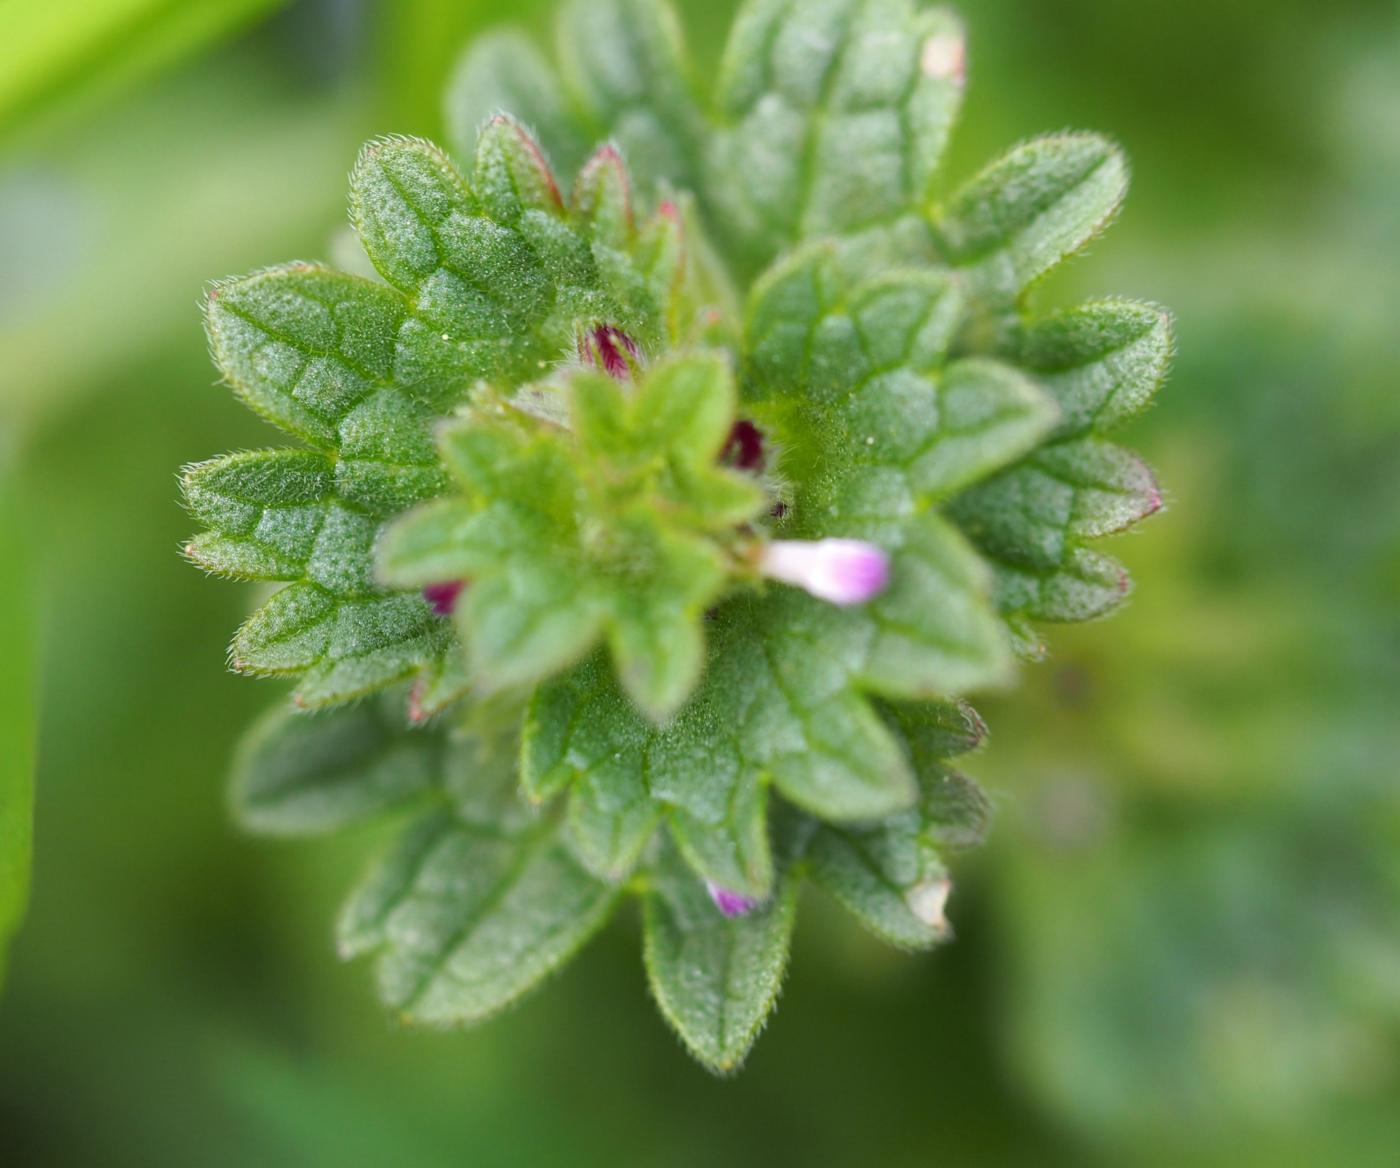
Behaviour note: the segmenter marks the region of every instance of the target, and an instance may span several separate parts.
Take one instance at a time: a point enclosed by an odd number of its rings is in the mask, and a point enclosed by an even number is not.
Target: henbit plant
[[[988,801],[953,763],[986,733],[964,695],[1011,680],[1015,658],[1039,653],[1035,622],[1089,619],[1115,606],[1128,590],[1123,569],[1088,545],[1161,506],[1151,471],[1105,435],[1149,402],[1172,349],[1165,312],[1111,299],[1037,319],[1026,290],[1108,225],[1127,186],[1121,154],[1099,136],[1064,133],[1023,144],[944,199],[935,178],[964,87],[964,33],[954,17],[900,0],[751,0],[738,16],[712,98],[697,86],[669,9],[653,0],[577,0],[561,15],[557,70],[516,34],[489,36],[468,52],[450,93],[449,119],[474,164],[465,174],[428,142],[391,137],[367,145],[351,177],[351,220],[380,280],[295,263],[213,286],[206,315],[215,362],[238,395],[304,446],[232,455],[186,469],[185,502],[206,530],[187,545],[188,558],[217,575],[284,583],[236,634],[231,662],[240,672],[295,678],[294,698],[253,729],[236,764],[235,807],[250,829],[285,836],[329,831],[402,807],[418,811],[345,908],[338,930],[343,954],[377,954],[381,996],[407,1020],[433,1025],[469,1023],[503,1008],[576,950],[629,894],[642,898],[647,975],[662,1011],[698,1060],[721,1072],[740,1064],[779,992],[800,883],[821,885],[878,936],[913,950],[946,938],[947,855],[984,834]],[[580,170],[566,199],[546,158]]]

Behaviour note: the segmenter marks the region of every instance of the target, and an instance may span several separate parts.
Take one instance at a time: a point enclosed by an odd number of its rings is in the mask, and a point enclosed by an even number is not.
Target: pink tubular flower
[[[579,356],[584,362],[600,368],[618,381],[630,378],[633,363],[640,357],[637,343],[626,333],[613,325],[597,324],[579,338]]]
[[[766,546],[760,561],[760,571],[769,578],[800,587],[816,597],[838,605],[846,606],[864,603],[882,592],[888,584],[889,562],[887,555],[875,545],[859,540],[830,538],[818,541],[775,541]]]
[[[731,919],[743,916],[753,910],[759,903],[756,899],[721,887],[706,880],[706,888],[712,900],[722,915]]]
[[[421,593],[437,616],[449,616],[454,612],[457,601],[465,586],[463,581],[448,581],[424,586]]]

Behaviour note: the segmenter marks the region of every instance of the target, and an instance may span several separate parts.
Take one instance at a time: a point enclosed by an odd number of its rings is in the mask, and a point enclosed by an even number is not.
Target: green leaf
[[[520,427],[484,422],[456,424],[443,431],[444,457],[470,497],[440,499],[404,517],[387,532],[380,553],[380,574],[392,584],[420,585],[441,579],[471,579],[471,586],[456,607],[471,652],[473,676],[492,689],[528,683],[577,659],[591,647],[602,629],[602,603],[568,547],[580,534],[573,510],[579,482],[560,442],[550,433],[530,433]]]
[[[676,226],[665,217],[642,234],[629,218],[606,229],[593,211],[572,223],[539,149],[517,123],[497,118],[482,130],[472,186],[431,144],[403,138],[370,144],[352,174],[352,218],[372,261],[391,287],[302,263],[219,284],[209,293],[208,327],[216,361],[236,391],[258,411],[326,453],[287,451],[237,455],[189,469],[184,484],[188,505],[210,529],[188,542],[187,554],[209,570],[241,578],[292,582],[245,625],[233,644],[234,665],[257,674],[303,674],[296,699],[308,707],[346,701],[427,668],[443,679],[452,633],[414,596],[388,594],[374,578],[372,555],[382,520],[444,490],[445,480],[427,431],[433,411],[460,400],[473,380],[488,375],[520,380],[573,346],[578,329],[602,318],[646,340],[669,326],[680,251],[657,246]],[[491,631],[478,638],[473,650],[503,686],[567,664],[587,649],[601,628],[596,605],[586,595],[565,614],[553,611],[570,598],[566,580],[544,563],[549,541],[542,541],[529,579],[482,582],[462,607]],[[671,669],[656,673],[634,665],[628,674],[658,711],[676,702],[693,680],[697,648],[680,638]],[[418,713],[442,708],[465,688],[458,677],[419,692]],[[662,613],[638,627],[671,643]],[[463,570],[412,581],[415,586],[466,577]]]
[[[482,209],[493,219],[502,224],[518,225],[528,212],[541,212],[562,217],[565,207],[557,183],[540,147],[520,123],[503,114],[490,120],[482,129],[478,139],[473,184],[474,193]]]
[[[943,364],[961,318],[957,287],[935,272],[891,273],[846,291],[830,248],[808,248],[776,267],[756,288],[748,313],[755,407],[801,458],[783,469],[800,485],[794,497],[790,530],[800,537],[848,536],[874,541],[892,554],[892,585],[869,606],[829,617],[831,638],[866,645],[857,673],[873,688],[895,697],[961,693],[1004,680],[1010,664],[1003,633],[985,600],[989,584],[976,558],[932,512],[932,505],[1021,456],[1049,431],[1058,416],[1053,405],[1031,381],[1010,366],[980,358]]]
[[[439,651],[427,660],[418,674],[409,693],[407,714],[410,724],[417,725],[443,714],[467,696],[471,692],[472,683],[465,656],[455,638],[449,638]]]
[[[1165,378],[1173,349],[1170,315],[1158,307],[1121,300],[1108,300],[1089,303],[1028,324],[1021,330],[1008,355],[1036,375],[1038,381],[1058,402],[1063,416],[1057,437],[1070,437],[1088,433],[1106,433],[1145,409]]]
[[[1124,529],[1161,508],[1162,494],[1150,469],[1136,455],[1096,436],[1141,410],[1150,400],[1165,374],[1171,350],[1169,319],[1159,309],[1120,301],[1095,302],[1025,326],[1010,347],[1061,405],[1062,420],[1054,441],[1008,469],[965,492],[952,502],[949,512],[997,568],[999,605],[1008,617],[1071,622],[1101,615],[1122,601],[1129,591],[1127,573],[1115,560],[1087,549],[1086,542]]]
[[[943,255],[957,267],[974,294],[992,304],[1011,303],[1025,288],[1101,233],[1115,216],[1127,190],[1128,174],[1125,159],[1114,145],[1098,135],[1077,133],[1048,136],[1023,144],[982,171],[951,198],[935,217],[935,231]]]
[[[903,948],[924,948],[950,936],[942,909],[951,886],[944,862],[945,852],[981,843],[991,813],[987,799],[975,784],[948,766],[945,759],[977,746],[986,730],[970,706],[934,705],[925,707],[900,707],[887,715],[898,729],[919,781],[920,795],[916,805],[875,825],[818,825],[805,851],[811,878],[835,897],[873,933]]]
[[[1004,613],[1042,621],[1063,622],[1086,621],[1105,614],[1126,599],[1131,589],[1131,580],[1123,566],[1115,559],[1079,546],[1071,546],[1062,564],[1051,570],[1034,571],[1007,564],[999,566],[997,574],[997,605]]]
[[[779,531],[800,537],[848,536],[875,541],[893,556],[888,590],[866,605],[843,609],[776,585],[763,598],[730,600],[709,623],[710,657],[697,692],[666,729],[650,732],[592,666],[539,690],[526,723],[525,781],[546,792],[603,774],[619,784],[606,798],[585,792],[599,834],[629,840],[621,860],[633,858],[658,803],[687,859],[709,880],[752,895],[768,892],[772,869],[762,818],[762,787],[772,781],[790,801],[822,818],[861,822],[894,814],[913,803],[916,787],[903,751],[864,695],[925,698],[1003,682],[1012,665],[1008,638],[991,604],[991,578],[955,530],[932,510],[936,501],[1020,456],[1055,424],[1056,410],[1028,379],[1004,365],[983,359],[943,364],[960,319],[956,287],[930,273],[895,273],[846,292],[830,249],[819,246],[788,260],[759,285],[749,311],[750,393],[756,412],[793,458],[779,467],[794,483],[793,504]]]
[[[658,823],[664,819],[679,846],[698,871],[727,888],[756,895],[766,894],[773,875],[764,811],[765,789],[757,768],[744,765],[738,740],[710,720],[712,739],[708,747],[697,734],[709,715],[693,713],[705,701],[704,693],[663,735],[634,713],[603,663],[594,658],[556,683],[537,689],[527,714],[521,779],[533,799],[544,800],[570,787],[568,827],[579,854],[598,877],[616,881],[626,877]]]
[[[391,138],[365,147],[351,177],[351,219],[372,262],[387,282],[413,299],[417,311],[398,337],[398,376],[408,383],[456,382],[459,392],[476,377],[519,376],[561,343],[561,335],[542,336],[540,331],[556,294],[539,255],[518,230],[486,214],[450,160],[428,142]]]
[[[325,452],[287,450],[241,453],[186,468],[182,483],[187,508],[210,529],[186,543],[187,556],[208,570],[245,579],[291,581],[243,624],[230,651],[234,667],[258,675],[302,674],[295,696],[300,705],[315,707],[349,700],[408,676],[439,655],[451,632],[417,595],[387,595],[373,579],[373,552],[384,517],[440,490],[445,481],[431,446],[426,409],[395,387],[363,382],[353,394],[313,396],[305,387],[348,383],[340,375],[296,376],[284,383],[270,371],[295,342],[305,350],[294,361],[315,363],[308,346],[350,354],[345,360],[363,361],[373,345],[363,332],[338,330],[373,327],[358,298],[364,292],[373,304],[384,290],[370,282],[294,266],[223,284],[211,296],[208,322],[223,371],[287,424],[302,404],[316,402]],[[387,377],[387,357],[377,371]]]
[[[696,189],[705,123],[672,8],[658,0],[576,0],[560,8],[556,37],[559,65],[556,71],[526,37],[511,29],[481,37],[468,49],[455,72],[447,97],[447,120],[454,141],[464,154],[469,152],[479,126],[491,115],[508,112],[530,126],[560,169],[571,173],[580,166],[591,144],[611,141],[621,150],[648,206],[660,186]]]
[[[782,878],[767,903],[742,916],[727,919],[717,908],[703,886],[672,851],[666,851],[653,869],[644,907],[644,957],[651,989],[663,1014],[691,1053],[714,1072],[729,1073],[739,1068],[775,1004],[786,965],[795,914],[797,882]]]
[[[1058,568],[1079,543],[1122,530],[1159,509],[1162,500],[1154,475],[1137,455],[1110,443],[1091,438],[1066,440],[1048,445],[1017,465],[956,499],[950,511],[982,549],[999,560],[1036,569]]]
[[[334,495],[334,463],[319,452],[289,450],[242,453],[186,468],[182,481],[186,509],[210,530],[195,537],[185,548],[187,556],[206,570],[235,578],[254,580],[298,580],[306,573]]]
[[[491,690],[529,684],[564,668],[588,652],[600,634],[604,617],[601,600],[574,585],[570,576],[542,554],[531,559],[519,558],[502,562],[500,574],[474,581],[464,604],[459,605],[460,621],[469,639],[473,678]]]
[[[561,7],[555,36],[561,75],[582,117],[584,135],[591,141],[614,140],[622,149],[640,190],[649,198],[659,182],[695,190],[704,124],[673,8],[659,0],[572,0]]]
[[[964,80],[962,28],[946,11],[918,11],[906,0],[750,0],[736,20],[719,74],[718,101],[724,122],[712,136],[706,191],[726,231],[753,266],[761,266],[785,248],[806,239],[865,231],[915,217],[921,211],[960,103]]]
[[[323,449],[336,448],[340,426],[350,413],[375,391],[389,385],[394,371],[397,332],[409,316],[406,303],[388,287],[311,264],[292,264],[215,285],[208,294],[205,317],[214,360],[237,394],[258,414]]]
[[[668,532],[661,524],[630,524],[632,564],[638,548],[644,549],[656,569],[644,582],[625,581],[620,585],[607,640],[623,687],[649,716],[659,722],[667,720],[692,692],[701,672],[705,653],[701,624],[707,606],[717,598],[725,578],[724,560],[712,546],[692,537]]]
[[[639,373],[629,392],[606,374],[580,369],[566,386],[574,433],[511,411],[470,415],[442,429],[443,457],[464,492],[461,499],[437,500],[404,518],[387,532],[380,551],[380,573],[390,584],[414,586],[440,579],[470,579],[473,583],[457,609],[475,676],[488,688],[532,683],[580,660],[601,637],[607,640],[628,693],[657,722],[667,720],[693,688],[704,660],[700,621],[726,582],[727,564],[720,540],[764,505],[762,492],[714,462],[733,422],[735,395],[732,375],[719,357],[704,353],[669,359]]]
[[[647,800],[662,808],[685,855],[703,876],[738,892],[766,896],[772,876],[761,788],[773,780],[788,798],[820,815],[846,819],[878,818],[909,804],[914,795],[912,780],[899,747],[866,700],[850,687],[851,668],[829,622],[840,610],[799,593],[783,590],[761,600],[733,599],[709,622],[710,658],[697,693],[664,731],[649,727],[596,663],[589,663],[537,691],[526,722],[523,773],[527,787],[546,792],[585,780],[583,799],[593,798],[591,786],[605,780],[614,787],[605,805],[620,819],[647,821]]]
[[[485,34],[471,42],[455,69],[446,94],[445,117],[451,143],[462,158],[472,156],[479,132],[488,119],[502,112],[511,115],[532,131],[559,173],[572,174],[583,163],[588,147],[587,136],[568,107],[552,66],[525,35],[510,29]]]
[[[246,735],[233,768],[232,795],[235,812],[245,828],[266,834],[295,836],[334,831],[415,799],[444,780],[445,740],[441,733],[407,728],[400,702],[383,698],[323,713],[296,713],[281,705],[268,712]]]
[[[750,393],[777,425],[800,429],[802,462],[791,469],[794,476],[814,465],[824,470],[811,503],[796,508],[806,529],[834,535],[848,517],[900,519],[1015,460],[1047,434],[1059,413],[1032,381],[1010,366],[981,357],[947,363],[948,351],[962,318],[962,301],[955,282],[934,271],[896,271],[848,289],[830,246],[806,248],[777,265],[757,284],[748,309],[748,336],[754,380]]]
[[[513,1002],[569,957],[603,925],[618,900],[619,891],[590,877],[558,842],[554,825],[536,825],[530,830],[504,834],[494,827],[478,827],[439,813],[411,827],[356,891],[342,913],[338,931],[341,952],[347,958],[376,950],[380,996],[409,1022],[433,1026],[462,1025],[485,1018]]]
[[[28,900],[33,844],[34,681],[30,624],[32,607],[26,581],[26,544],[9,482],[0,477],[0,556],[7,568],[0,576],[0,643],[5,644],[7,661],[0,671],[0,983],[3,979],[8,943],[21,924]]]
[[[465,499],[449,496],[428,501],[389,528],[378,550],[378,576],[389,583],[406,582],[412,584],[430,583],[464,578],[480,567],[484,554],[481,548],[487,534],[486,524],[478,519],[478,511]]]
[[[382,285],[307,265],[293,265],[222,283],[210,292],[206,320],[217,364],[238,393],[267,418],[337,457],[334,468],[335,492],[348,507],[372,515],[391,514],[440,489],[443,482],[428,435],[428,411],[394,382],[395,332],[405,319],[402,301]],[[293,454],[275,465],[242,456],[197,468],[214,477],[205,486],[215,494],[236,486],[244,503],[272,502],[271,492],[285,485],[293,494],[286,502],[307,498],[315,472],[309,460],[297,465]]]
[[[737,397],[732,373],[725,362],[715,354],[697,354],[682,360],[669,360],[650,371],[637,387],[630,404],[628,426],[637,453],[662,452],[676,462],[686,463],[697,471],[716,459],[733,423]],[[592,378],[596,385],[602,378]]]
[[[632,228],[633,218],[631,180],[621,155],[616,148],[609,144],[599,148],[579,171],[571,193],[571,204],[580,218],[592,226],[600,242],[617,247],[625,238]]]
[[[298,582],[274,594],[239,630],[231,648],[231,663],[236,670],[262,676],[300,675],[293,699],[307,709],[358,698],[411,675],[440,652],[450,630],[417,595],[401,594],[345,599],[311,582]]]
[[[622,329],[642,344],[652,344],[661,335],[673,271],[655,280],[641,270],[643,241],[630,221],[622,236],[596,238],[587,216],[569,217],[540,149],[518,123],[502,115],[484,126],[476,151],[476,167],[470,187],[438,148],[417,139],[388,139],[367,146],[352,176],[352,218],[370,257],[385,279],[412,299],[414,314],[399,333],[396,377],[432,400],[450,400],[476,378],[491,378],[518,385],[574,347],[579,326],[602,320]]]

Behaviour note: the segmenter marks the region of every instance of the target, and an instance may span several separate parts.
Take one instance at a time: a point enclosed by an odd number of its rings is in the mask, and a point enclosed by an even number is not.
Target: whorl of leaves
[[[377,955],[381,995],[407,1019],[433,1025],[471,1022],[504,1007],[573,953],[631,890],[643,899],[646,966],[659,1007],[697,1059],[722,1072],[741,1063],[779,992],[801,882],[815,882],[888,942],[917,949],[946,938],[947,855],[984,835],[988,801],[951,763],[986,734],[964,696],[1010,681],[1017,659],[1041,651],[1039,624],[1106,613],[1128,590],[1123,568],[1090,545],[1161,506],[1152,472],[1109,433],[1149,403],[1172,350],[1167,315],[1153,306],[1108,299],[1038,318],[1027,290],[1108,226],[1127,188],[1122,154],[1095,134],[1061,134],[1024,143],[944,198],[938,174],[966,81],[964,34],[955,16],[904,0],[748,0],[737,19],[712,93],[698,82],[671,10],[657,0],[572,0],[560,14],[557,65],[516,32],[488,35],[468,50],[449,90],[448,117],[464,170],[427,141],[389,138],[366,146],[351,176],[351,219],[377,280],[296,263],[213,285],[206,304],[213,359],[236,394],[298,443],[187,467],[183,495],[201,527],[185,554],[212,574],[280,584],[235,635],[233,668],[293,680],[293,700],[253,729],[236,763],[235,806],[249,829],[287,835],[328,831],[393,811],[412,816],[341,915],[341,951]],[[867,603],[839,606],[763,577],[772,541],[862,540],[888,559],[888,586]]]

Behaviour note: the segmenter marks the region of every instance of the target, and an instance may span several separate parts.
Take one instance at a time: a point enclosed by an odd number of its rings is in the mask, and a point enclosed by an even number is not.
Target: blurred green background
[[[959,177],[1019,138],[1069,125],[1109,131],[1135,160],[1135,190],[1116,230],[1041,292],[1046,305],[1113,291],[1162,301],[1178,313],[1180,357],[1159,405],[1127,435],[1159,467],[1171,508],[1115,548],[1139,580],[1134,600],[1109,622],[1051,632],[1052,660],[1027,671],[1022,692],[985,705],[994,739],[973,765],[1001,809],[992,846],[961,862],[954,945],[922,958],[886,951],[814,895],[804,902],[792,970],[778,1014],[738,1080],[714,1081],[685,1057],[646,999],[634,918],[626,914],[565,974],[510,1014],[475,1032],[433,1036],[399,1031],[374,1002],[369,971],[334,959],[329,921],[375,833],[307,846],[259,842],[237,835],[224,812],[224,765],[239,729],[276,691],[222,671],[223,648],[249,597],[180,563],[176,466],[273,437],[214,382],[195,307],[204,280],[294,257],[329,257],[343,214],[344,176],[362,139],[390,131],[441,135],[439,95],[456,50],[472,31],[508,16],[544,28],[548,6],[531,0],[208,0],[0,0],[0,850],[0,941],[6,932],[29,743],[37,741],[35,868],[28,918],[12,949],[0,1011],[0,1165],[711,1165],[1396,1164],[1400,1124],[1400,8],[1388,2],[1273,0],[968,0],[973,82],[951,169]],[[682,5],[701,60],[713,61],[733,4],[696,0]]]

